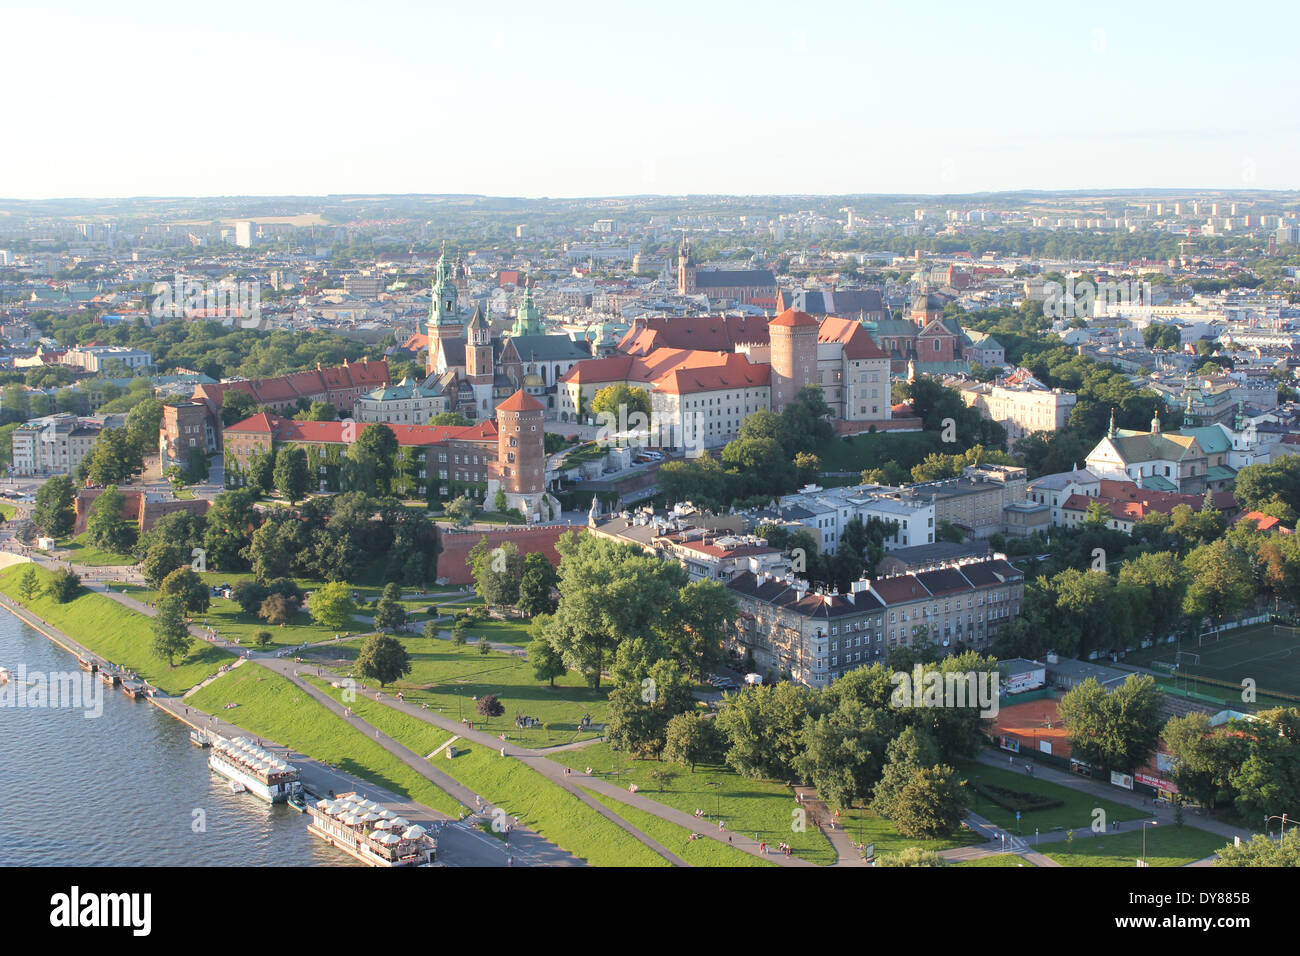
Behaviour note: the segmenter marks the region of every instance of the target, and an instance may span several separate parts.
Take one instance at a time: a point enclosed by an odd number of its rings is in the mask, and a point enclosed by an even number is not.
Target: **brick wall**
[[[560,525],[532,528],[519,527],[488,531],[453,532],[442,529],[442,550],[438,562],[438,578],[447,578],[448,584],[471,584],[473,579],[467,563],[469,551],[486,535],[490,546],[494,547],[508,541],[514,543],[524,555],[535,552],[542,553],[555,565],[559,565],[560,557],[554,546],[561,535],[568,531],[585,532],[585,525]]]

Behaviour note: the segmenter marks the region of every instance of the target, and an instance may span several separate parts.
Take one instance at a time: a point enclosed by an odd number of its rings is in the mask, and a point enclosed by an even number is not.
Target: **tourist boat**
[[[84,670],[93,673],[98,669],[98,665],[94,662],[79,658],[78,659],[79,666]]]
[[[287,800],[288,805],[299,812],[304,813],[308,812],[306,800],[301,794],[292,794]]]
[[[299,770],[273,754],[243,737],[227,739],[211,734],[209,764],[213,771],[243,786],[246,790],[271,803],[282,802],[302,790]]]
[[[99,670],[99,676],[102,682],[111,687],[115,686],[119,683],[119,679],[117,675],[107,670]]]
[[[319,800],[306,806],[311,819],[308,831],[367,865],[375,867],[410,867],[428,865],[436,856],[436,840],[424,827],[411,824],[390,810],[349,791],[332,800]]]
[[[189,736],[191,743],[201,748],[205,748],[210,746],[211,742],[203,731],[196,730],[191,730]]]
[[[137,685],[126,683],[128,682],[122,681],[119,686],[123,693],[129,698],[135,700],[143,696],[143,690]]]
[[[228,791],[232,793],[240,793],[245,792],[247,788],[240,782],[233,779],[229,781]]]

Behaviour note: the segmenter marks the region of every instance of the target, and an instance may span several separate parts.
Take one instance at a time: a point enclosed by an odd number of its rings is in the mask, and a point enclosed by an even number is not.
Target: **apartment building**
[[[992,382],[950,382],[958,391],[967,406],[977,409],[983,418],[997,422],[1007,428],[1008,442],[1013,444],[1020,439],[1035,432],[1054,432],[1064,428],[1077,401],[1077,395],[1058,389],[1048,388],[1023,369],[1018,369],[1010,375]]]
[[[85,456],[89,454],[100,434],[106,427],[123,427],[125,418],[121,415],[107,416],[100,418],[83,418],[67,413],[62,413],[31,420],[15,427],[11,437],[13,475],[25,477],[72,474]]]
[[[735,631],[727,643],[730,651],[751,661],[758,672],[818,688],[859,667],[885,661],[891,648],[929,641],[954,654],[964,649],[987,650],[999,629],[1019,615],[1024,591],[1024,575],[1000,554],[991,558],[960,561],[908,574],[855,581],[848,592],[834,593],[810,589],[806,582],[794,577],[744,571],[726,584],[739,607]]]

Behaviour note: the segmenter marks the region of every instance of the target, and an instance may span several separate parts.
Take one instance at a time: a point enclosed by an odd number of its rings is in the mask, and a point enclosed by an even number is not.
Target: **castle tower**
[[[545,517],[546,506],[545,479],[546,460],[544,440],[544,406],[520,389],[496,407],[496,420],[498,432],[497,456],[487,488],[488,500],[492,500],[498,490],[505,492],[508,509],[523,511],[531,519]]]
[[[484,385],[491,386],[494,379],[494,369],[491,339],[491,330],[482,313],[477,308],[466,330],[465,358],[466,362],[466,375],[471,384],[475,386]]]
[[[688,240],[684,239],[679,247],[678,266],[678,295],[694,294],[696,289],[696,266],[691,254]]]
[[[523,298],[520,303],[511,333],[514,337],[544,334],[540,320],[540,312],[536,307],[530,287],[526,287]]]
[[[428,323],[429,350],[426,369],[429,374],[440,373],[447,369],[438,367],[439,344],[463,337],[464,329],[458,310],[458,292],[452,273],[452,266],[447,257],[444,244],[443,250],[438,262],[435,280],[431,289],[431,308]]]
[[[800,389],[816,382],[817,364],[817,347],[819,324],[816,319],[804,312],[788,309],[769,323],[771,375],[771,411],[779,413],[793,400]]]

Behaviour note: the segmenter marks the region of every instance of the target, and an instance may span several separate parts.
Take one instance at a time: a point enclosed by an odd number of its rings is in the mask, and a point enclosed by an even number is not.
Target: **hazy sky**
[[[1225,3],[891,2],[672,0],[537,3],[511,0],[318,2],[17,3],[0,0],[0,84],[5,100],[0,136],[0,197],[453,192],[535,197],[699,192],[744,193],[954,192],[1025,188],[1209,187],[1300,188],[1300,64],[1295,52],[1300,3]]]

